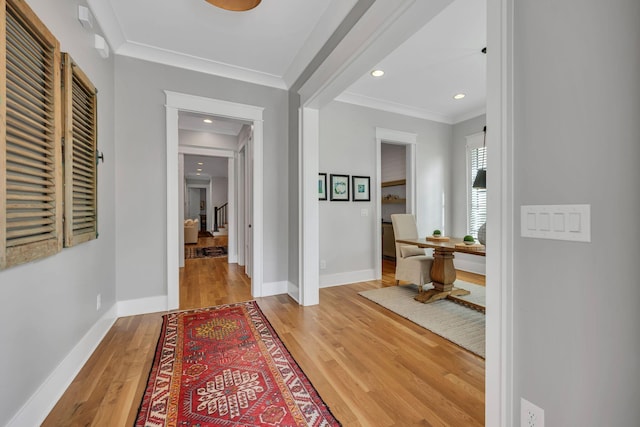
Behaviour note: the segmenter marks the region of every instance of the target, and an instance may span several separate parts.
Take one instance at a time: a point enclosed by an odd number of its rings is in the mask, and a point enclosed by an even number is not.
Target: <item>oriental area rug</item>
[[[441,300],[426,304],[414,300],[413,298],[417,293],[417,285],[401,285],[363,291],[358,294],[431,331],[481,357],[485,358],[485,314],[448,300]],[[470,291],[469,295],[458,297],[476,304],[485,306],[485,287],[458,280],[455,280],[455,287],[466,289]]]
[[[205,309],[172,313],[163,316],[163,324],[152,367],[135,426],[246,426],[340,426],[275,332],[255,301],[250,301]]]
[[[223,246],[203,247],[195,247],[185,246],[185,259],[207,258],[211,258],[226,257],[228,253],[227,252],[227,247]]]

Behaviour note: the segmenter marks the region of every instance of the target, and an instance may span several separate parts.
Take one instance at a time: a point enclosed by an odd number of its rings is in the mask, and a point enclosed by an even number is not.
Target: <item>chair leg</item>
[[[395,283],[396,286],[398,286],[400,281],[398,280],[396,280]]]

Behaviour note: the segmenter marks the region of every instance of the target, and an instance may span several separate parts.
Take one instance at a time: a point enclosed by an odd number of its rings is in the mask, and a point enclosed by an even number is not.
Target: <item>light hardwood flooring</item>
[[[286,295],[258,298],[258,303],[280,337],[337,418],[345,426],[484,426],[484,360],[432,333],[358,295],[361,290],[394,285],[393,262],[383,261],[383,280],[320,289],[320,305],[302,308]],[[161,325],[161,313],[119,318],[45,421],[43,426],[129,426],[133,425],[148,376]],[[181,308],[191,308],[250,300],[250,281],[238,266],[226,264],[226,258],[187,261],[181,275]],[[484,285],[484,277],[460,272],[459,279]]]

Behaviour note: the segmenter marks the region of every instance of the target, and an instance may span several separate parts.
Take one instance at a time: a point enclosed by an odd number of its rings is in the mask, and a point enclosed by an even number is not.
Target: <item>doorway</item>
[[[179,149],[178,112],[183,111],[200,113],[246,121],[251,123],[253,134],[249,147],[251,179],[245,183],[251,204],[249,209],[251,222],[245,225],[245,241],[250,234],[251,270],[252,275],[251,292],[253,297],[262,296],[263,272],[262,260],[263,206],[263,189],[262,185],[263,161],[263,125],[262,118],[263,108],[242,104],[174,92],[166,91],[166,115],[167,139],[166,143],[167,165],[167,278],[168,310],[177,309],[179,305],[179,272],[181,240],[180,228],[184,226],[181,213],[184,200],[180,200],[179,193],[180,172],[184,170],[184,161],[180,162]],[[193,147],[186,151],[190,154],[209,155],[219,155],[230,158],[230,167],[229,176],[235,176],[236,164],[236,155],[229,156],[229,150],[211,149]],[[234,209],[229,214],[229,218],[234,218],[236,214]],[[188,154],[183,148],[181,154]]]

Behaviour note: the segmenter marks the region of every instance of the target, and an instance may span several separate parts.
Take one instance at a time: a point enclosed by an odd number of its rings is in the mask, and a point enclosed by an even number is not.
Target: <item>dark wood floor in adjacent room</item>
[[[259,305],[285,344],[337,418],[346,426],[484,426],[484,360],[430,332],[358,295],[358,291],[394,285],[393,262],[383,261],[383,280],[320,289],[320,305],[307,307],[298,306],[290,297],[283,295],[256,299]],[[146,383],[161,325],[161,313],[119,318],[45,421],[43,426],[129,426],[133,425]],[[229,265],[226,258],[187,260],[181,275],[181,308],[185,309],[250,300],[250,280],[236,264]],[[459,279],[484,285],[484,277],[460,272]]]

